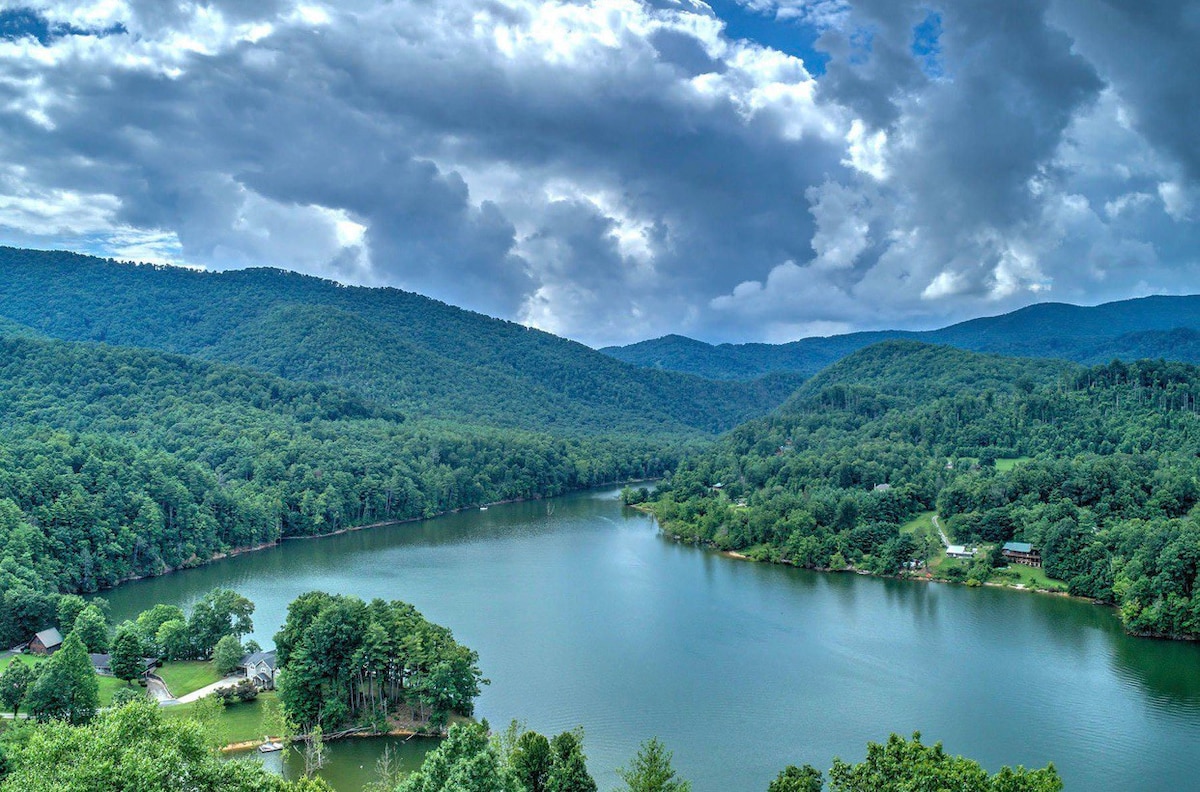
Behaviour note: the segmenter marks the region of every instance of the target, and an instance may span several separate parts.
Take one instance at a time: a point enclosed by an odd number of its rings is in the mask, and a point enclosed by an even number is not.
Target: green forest
[[[1146,636],[1200,637],[1200,597],[1194,597],[1200,565],[1200,485],[1200,368],[1188,364],[1144,361],[1090,367],[983,355],[904,341],[890,341],[863,350],[812,379],[777,413],[733,430],[713,450],[688,457],[648,503],[669,534],[758,558],[823,569],[857,568],[880,574],[900,574],[928,556],[931,549],[900,529],[914,514],[937,509],[955,540],[970,544],[1026,541],[1041,549],[1046,574],[1067,584],[1070,593],[1117,605],[1127,631]],[[978,560],[969,573],[979,583],[1000,560],[996,555]],[[996,460],[1022,461],[998,469]]]
[[[52,623],[59,593],[91,593],[127,579],[203,563],[216,554],[383,521],[427,517],[458,508],[501,500],[549,496],[601,483],[654,476],[673,466],[686,442],[625,436],[565,435],[469,426],[413,417],[368,401],[337,386],[291,381],[241,368],[146,350],[25,338],[0,338],[0,645],[11,646]]]
[[[159,350],[244,366],[291,380],[336,384],[374,402],[432,419],[569,434],[705,435],[727,429],[776,407],[803,380],[800,375],[780,372],[752,382],[708,382],[692,375],[650,370],[623,363],[576,342],[392,288],[352,287],[280,270],[258,269],[218,272],[119,263],[71,253],[0,248],[0,315],[11,323],[0,331]]]

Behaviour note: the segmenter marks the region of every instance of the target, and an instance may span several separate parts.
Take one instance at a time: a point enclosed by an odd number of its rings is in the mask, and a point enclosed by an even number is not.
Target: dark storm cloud
[[[50,23],[101,31],[119,23],[126,34],[0,41],[0,231],[22,244],[87,244],[99,252],[220,267],[272,264],[360,283],[397,285],[596,343],[620,342],[676,330],[710,338],[781,338],[869,325],[926,324],[1049,297],[1086,300],[1170,288],[1195,288],[1196,115],[1195,15],[1181,6],[1150,13],[1112,0],[1096,15],[1083,2],[897,2],[753,3],[755,15],[818,26],[827,71],[815,81],[799,59],[729,36],[707,6],[622,0],[330,4],[226,0],[202,6],[136,0],[122,4],[38,3],[33,12]],[[1161,55],[1147,64],[1123,54],[1122,35]]]

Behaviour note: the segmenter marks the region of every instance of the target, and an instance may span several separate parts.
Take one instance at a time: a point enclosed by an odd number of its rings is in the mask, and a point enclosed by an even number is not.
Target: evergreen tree
[[[618,769],[618,774],[625,783],[627,792],[688,792],[691,788],[690,782],[678,779],[671,765],[672,755],[657,738],[651,738],[642,745],[629,768]]]
[[[545,785],[546,792],[597,792],[597,786],[586,767],[586,758],[582,749],[582,736],[577,732],[565,732],[553,738],[551,745],[553,755],[552,766]]]
[[[509,766],[515,779],[521,786],[523,792],[545,792],[553,766],[553,756],[549,740],[544,735],[531,731],[525,731],[516,741],[509,758]]]
[[[40,721],[59,720],[72,724],[86,723],[93,717],[98,707],[99,699],[97,678],[85,647],[78,636],[73,631],[64,641],[60,649],[45,662],[41,672],[27,694],[27,706],[31,715]]]
[[[114,676],[129,683],[138,678],[144,673],[145,667],[142,659],[143,655],[143,646],[135,628],[131,624],[127,623],[118,628],[113,644],[110,659],[110,667]]]

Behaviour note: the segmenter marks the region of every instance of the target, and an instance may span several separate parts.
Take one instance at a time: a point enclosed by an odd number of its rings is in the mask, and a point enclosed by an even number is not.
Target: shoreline
[[[335,742],[346,739],[366,739],[388,737],[404,737],[406,740],[412,738],[444,739],[446,733],[433,734],[417,732],[410,729],[397,728],[386,732],[357,732],[334,738],[327,738],[325,742]],[[232,743],[222,746],[218,750],[223,753],[235,753],[256,749],[261,745],[265,744],[266,740],[257,739]],[[293,745],[304,741],[304,737],[295,737],[291,741]]]
[[[104,592],[114,590],[124,584],[163,577],[175,573],[202,567],[214,562],[280,546],[287,541],[321,539],[364,530],[431,520],[476,509],[509,504],[543,501],[572,494],[611,487],[656,481],[658,477],[605,482],[577,489],[572,489],[557,495],[540,495],[524,498],[514,498],[463,506],[426,516],[417,516],[344,527],[336,530],[318,534],[289,536],[282,536],[277,540],[250,546],[240,547],[217,553],[206,559],[189,559],[179,566],[166,568],[158,574],[129,576],[120,580],[113,585],[104,587],[82,596],[89,597],[103,596]]]

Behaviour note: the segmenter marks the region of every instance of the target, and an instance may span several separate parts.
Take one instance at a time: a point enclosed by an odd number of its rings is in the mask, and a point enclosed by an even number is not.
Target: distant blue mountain
[[[1063,359],[1088,364],[1107,362],[1114,358],[1127,359],[1152,358],[1200,363],[1200,295],[1182,296],[1154,296],[1085,307],[1056,303],[1041,303],[999,316],[975,319],[932,331],[881,331],[809,338],[778,345],[757,343],[713,345],[674,334],[622,347],[607,347],[600,351],[625,362],[640,366],[694,374],[712,379],[749,380],[773,373],[788,372],[808,376],[858,350],[884,340],[904,338],[976,351],[1016,356]]]

